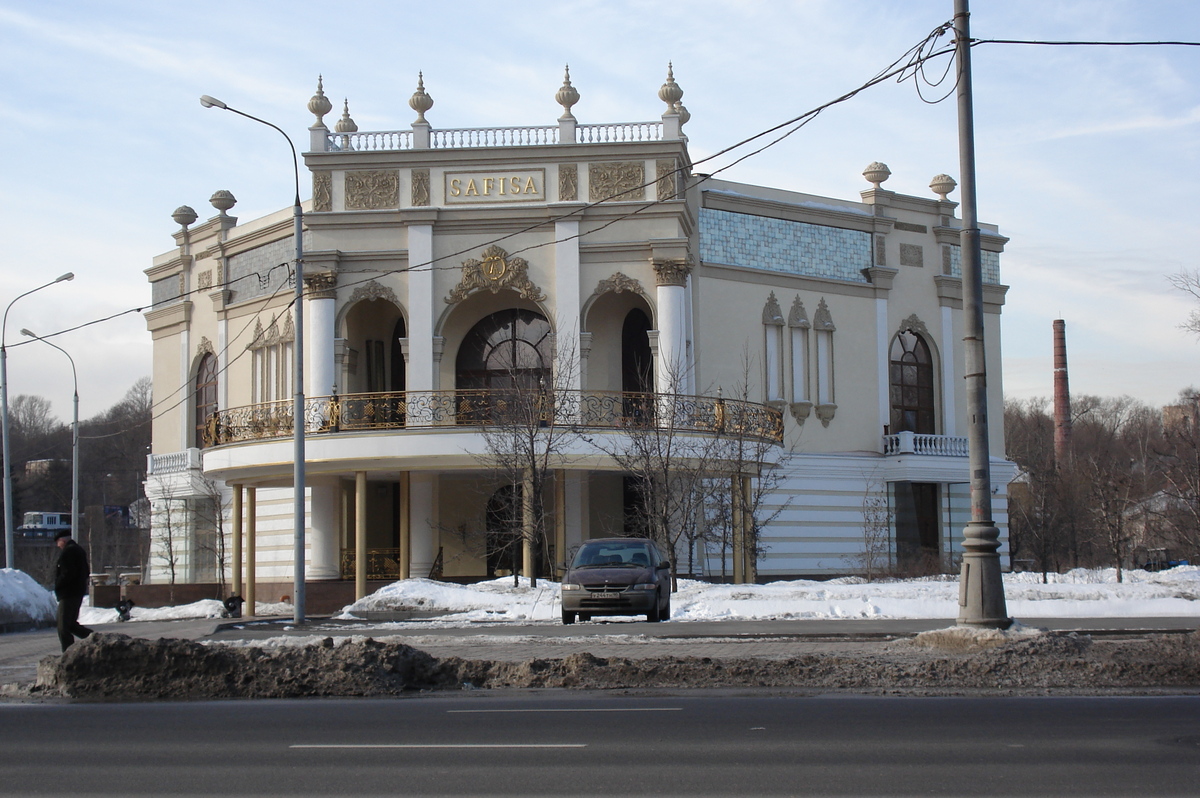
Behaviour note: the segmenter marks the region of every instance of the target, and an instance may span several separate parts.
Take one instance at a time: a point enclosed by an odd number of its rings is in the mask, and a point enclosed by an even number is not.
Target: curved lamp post
[[[303,249],[302,238],[303,216],[300,198],[298,160],[293,142],[283,130],[272,123],[238,110],[211,96],[203,95],[200,100],[202,107],[226,110],[270,127],[279,132],[287,141],[292,152],[295,182],[294,220],[295,257],[294,286],[295,341],[294,346],[294,373],[295,387],[293,411],[294,443],[294,623],[303,624],[305,619],[305,455],[303,359],[304,355],[303,312]]]
[[[71,522],[72,536],[78,541],[80,528],[79,501],[79,403],[78,384],[76,367],[73,359],[67,351],[53,342],[39,336],[27,329],[22,329],[21,334],[40,341],[63,353],[68,359],[71,366],[74,386],[73,407],[72,438],[72,483],[71,506]]]
[[[7,568],[15,568],[15,561],[12,501],[12,483],[8,402],[8,381],[6,367],[7,360],[6,331],[7,315],[12,306],[20,299],[57,283],[74,279],[74,273],[68,272],[49,282],[19,295],[10,302],[6,308],[0,326],[0,417],[2,423],[3,484],[5,551]]]

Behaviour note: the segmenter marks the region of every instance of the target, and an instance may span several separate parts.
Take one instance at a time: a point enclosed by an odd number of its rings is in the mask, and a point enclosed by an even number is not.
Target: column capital
[[[651,263],[656,275],[656,282],[658,286],[685,286],[687,279],[693,268],[691,255],[683,258],[652,258]]]
[[[313,274],[308,274],[303,277],[307,294],[310,299],[334,299],[336,295],[337,277],[333,271]]]

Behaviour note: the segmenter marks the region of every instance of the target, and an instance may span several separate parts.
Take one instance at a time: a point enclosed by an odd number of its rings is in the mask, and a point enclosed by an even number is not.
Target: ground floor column
[[[243,486],[235,483],[232,487],[232,506],[231,510],[232,518],[231,584],[232,594],[238,596],[242,596],[242,547],[243,525]]]
[[[364,598],[367,593],[367,547],[366,543],[367,517],[367,474],[363,471],[358,471],[355,476],[355,596],[356,600]]]
[[[256,487],[247,487],[246,493],[247,539],[246,555],[247,563],[246,602],[244,615],[252,616],[256,615],[256,505]]]
[[[567,471],[560,470],[555,475],[554,485],[555,497],[554,505],[555,509],[554,540],[554,556],[551,562],[552,573],[547,576],[554,577],[558,575],[554,566],[560,564],[565,565],[566,551],[566,533],[567,519],[566,496],[566,485]]]
[[[748,476],[742,475],[741,482],[742,532],[744,565],[743,570],[745,583],[755,584],[757,580],[757,541],[753,531],[755,522],[753,509],[752,478]]]
[[[399,514],[400,524],[399,537],[400,551],[399,555],[400,579],[410,579],[411,567],[411,522],[410,507],[411,503],[410,476],[408,472],[400,473],[399,492],[400,509]]]
[[[532,473],[528,468],[523,474],[522,487],[521,513],[522,529],[522,567],[523,575],[528,579],[534,578],[535,521],[533,508],[534,504],[533,492],[534,488]]]
[[[742,497],[740,481],[736,474],[730,479],[730,498],[732,543],[731,547],[733,579],[733,584],[743,584],[745,580],[743,551],[744,545],[744,529]]]
[[[340,578],[338,519],[340,505],[339,486],[337,479],[320,478],[310,480],[310,525],[307,580],[331,580]]]
[[[411,553],[410,572],[413,577],[428,577],[436,556],[437,534],[437,475],[429,472],[412,472],[409,477],[410,483],[409,519],[410,527],[410,549]]]

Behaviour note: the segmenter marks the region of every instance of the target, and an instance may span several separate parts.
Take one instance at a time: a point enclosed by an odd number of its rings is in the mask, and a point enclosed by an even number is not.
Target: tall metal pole
[[[72,487],[71,510],[71,524],[72,536],[78,541],[80,532],[79,497],[79,402],[78,383],[76,366],[72,357],[64,348],[26,329],[21,329],[22,334],[40,341],[63,353],[67,358],[71,366],[74,386],[73,405],[72,440]],[[89,555],[92,542],[89,535]],[[94,568],[94,558],[89,557]]]
[[[981,248],[977,214],[968,0],[955,0],[954,20],[958,77],[957,90],[961,181],[962,226],[960,235],[965,333],[964,342],[966,391],[967,397],[971,511],[971,519],[964,531],[958,625],[1006,629],[1013,621],[1007,615],[999,557],[999,531],[992,519],[986,368],[983,313]]]
[[[4,537],[6,561],[5,566],[10,569],[15,569],[14,529],[13,524],[12,483],[8,398],[6,331],[7,315],[12,306],[20,299],[57,283],[74,279],[73,273],[68,272],[50,282],[19,295],[8,303],[0,323],[0,434],[2,438],[4,521]]]
[[[294,501],[293,512],[294,534],[294,581],[293,590],[294,624],[305,623],[305,526],[306,522],[305,503],[306,476],[305,472],[304,353],[303,296],[303,214],[300,196],[297,154],[292,140],[283,130],[274,124],[231,107],[226,103],[204,94],[200,99],[202,106],[227,110],[275,129],[286,139],[292,152],[295,182],[294,221],[295,256],[294,279],[294,315],[295,319],[293,428],[294,432]]]

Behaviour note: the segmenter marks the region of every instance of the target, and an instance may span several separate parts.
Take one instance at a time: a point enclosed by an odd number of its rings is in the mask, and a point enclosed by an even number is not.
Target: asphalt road
[[[112,795],[786,795],[1195,795],[1200,777],[1200,697],[1108,698],[854,698],[790,694],[663,692],[618,695],[547,691],[502,694],[467,693],[386,700],[211,702],[188,704],[0,704],[0,793]]]

